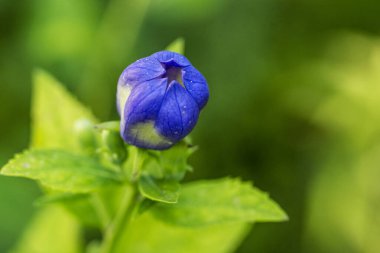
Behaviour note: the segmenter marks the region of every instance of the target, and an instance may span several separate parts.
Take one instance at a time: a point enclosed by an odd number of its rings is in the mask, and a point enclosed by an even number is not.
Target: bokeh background
[[[380,2],[375,0],[238,0],[36,0],[22,1],[0,0],[0,165],[28,146],[30,129],[31,72],[36,67],[44,68],[59,79],[103,120],[117,119],[114,102],[117,79],[124,68],[133,61],[162,49],[179,36],[186,39],[186,55],[208,80],[211,94],[209,104],[202,113],[198,125],[191,135],[200,148],[190,161],[196,169],[187,179],[212,178],[230,175],[254,181],[255,185],[268,192],[288,213],[290,221],[286,223],[256,224],[237,252],[248,252],[376,253],[380,251]],[[40,193],[36,185],[28,180],[0,177],[0,252],[6,252],[15,242],[35,211],[33,201]]]

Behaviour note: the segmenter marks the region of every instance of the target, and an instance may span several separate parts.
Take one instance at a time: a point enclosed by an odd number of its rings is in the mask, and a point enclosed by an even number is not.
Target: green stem
[[[134,158],[132,168],[131,180],[133,184],[137,179],[139,172],[140,167],[139,160],[140,156],[140,152],[139,148],[136,147],[135,149],[136,149]]]
[[[137,148],[133,159],[132,168],[132,173],[133,175],[129,186],[127,186],[119,208],[112,223],[111,223],[106,231],[105,237],[102,246],[100,253],[113,253],[122,233],[133,218],[136,209],[139,203],[139,192],[137,186],[136,179],[140,165],[139,160],[139,151]]]
[[[102,247],[100,253],[113,253],[118,241],[121,234],[127,225],[131,220],[133,216],[135,208],[136,208],[138,201],[139,194],[136,185],[133,185],[133,187],[127,187],[124,195],[119,209],[116,215],[114,220],[107,229]]]
[[[100,221],[103,229],[104,229],[107,227],[111,220],[109,212],[104,204],[104,203],[99,193],[94,193],[91,198],[92,204],[96,213],[97,214]]]

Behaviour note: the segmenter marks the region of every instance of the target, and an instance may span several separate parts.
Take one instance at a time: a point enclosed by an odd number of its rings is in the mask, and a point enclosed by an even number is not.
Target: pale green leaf
[[[114,253],[178,253],[192,253],[196,252],[203,253],[227,253],[234,252],[243,239],[249,231],[251,225],[246,223],[236,223],[222,224],[191,228],[172,225],[156,219],[152,216],[150,212],[146,212],[138,217],[124,230],[122,236],[118,242],[116,249]]]
[[[34,203],[39,206],[43,206],[47,204],[60,204],[77,217],[81,224],[93,228],[99,228],[103,229],[109,225],[110,221],[116,214],[116,213],[120,207],[120,201],[124,196],[126,191],[131,192],[128,187],[121,184],[116,184],[103,187],[97,191],[90,194],[74,193],[69,193],[54,191],[49,191],[49,193],[37,199]]]
[[[161,151],[147,151],[151,159],[147,159],[145,163],[145,171],[150,174],[158,178],[168,178],[173,179],[178,181],[182,180],[185,175],[186,171],[192,171],[191,166],[187,162],[189,157],[196,149],[196,147],[192,146],[189,142],[184,140],[178,143],[174,146],[167,150]]]
[[[181,192],[181,195],[176,205],[169,205],[161,203],[154,206],[152,210],[157,217],[162,219],[167,222],[184,226],[200,226],[233,222],[274,222],[287,220],[287,216],[277,204],[268,197],[268,195],[253,187],[250,183],[242,182],[238,179],[225,178],[217,180],[201,181],[190,183],[184,186]]]
[[[61,84],[45,71],[39,70],[35,70],[33,77],[32,117],[33,122],[32,127],[32,139],[31,146],[37,148],[60,148],[67,149],[71,151],[79,151],[81,149],[76,130],[76,127],[86,121],[93,123],[97,122],[96,118],[92,114],[92,113],[68,93]]]
[[[120,179],[117,173],[101,166],[97,161],[89,157],[72,154],[68,152],[60,150],[31,150],[18,155],[2,168],[1,174],[11,176],[25,177],[39,181],[44,186],[56,190],[66,192],[84,193],[94,191],[106,185],[118,183]]]
[[[167,46],[166,50],[173,52],[175,52],[184,55],[185,45],[185,40],[183,38],[179,37],[170,44]]]
[[[81,224],[90,227],[101,227],[101,223],[100,218],[96,211],[97,211],[93,202],[94,197],[87,194],[82,194],[60,193],[51,193],[46,195],[45,195],[38,199],[34,203],[38,206],[42,206],[54,204],[61,204],[67,210],[72,214],[77,217]]]
[[[54,193],[48,193],[38,198],[34,201],[34,204],[37,206],[41,206],[49,204],[60,203],[66,202],[67,201],[71,201],[82,200],[88,198],[88,194],[79,194],[65,193],[67,192],[62,193],[56,192],[52,192]]]
[[[142,175],[139,179],[139,189],[142,195],[147,198],[156,201],[167,203],[176,203],[178,200],[180,190],[180,186],[178,182],[174,180],[170,179],[157,179],[153,177],[146,175]]]
[[[73,217],[62,208],[54,205],[49,205],[42,209],[36,214],[31,223],[27,228],[17,246],[10,252],[13,253],[80,253],[82,245],[81,236],[81,229],[75,218]]]

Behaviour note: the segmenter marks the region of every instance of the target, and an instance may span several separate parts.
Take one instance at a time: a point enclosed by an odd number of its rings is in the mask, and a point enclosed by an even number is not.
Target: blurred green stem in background
[[[98,193],[94,193],[92,197],[92,201],[93,207],[101,223],[102,228],[105,229],[107,228],[111,221],[111,216],[106,207],[101,197]]]
[[[115,97],[117,78],[128,63],[128,59],[138,36],[139,30],[149,5],[150,0],[132,0],[128,1],[122,0],[114,0],[109,3],[103,20],[93,45],[89,47],[87,66],[83,75],[83,81],[78,87],[78,91],[82,101],[91,106],[99,118],[107,118],[114,109],[115,105],[114,101]],[[109,83],[110,77],[114,77],[113,83]],[[116,87],[110,90],[109,86]]]

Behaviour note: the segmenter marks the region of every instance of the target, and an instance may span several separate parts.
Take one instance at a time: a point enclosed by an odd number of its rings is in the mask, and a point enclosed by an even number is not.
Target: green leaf
[[[59,253],[77,253],[81,252],[82,241],[81,240],[81,229],[74,217],[73,217],[63,209],[58,206],[50,205],[42,209],[40,209],[33,219],[31,223],[27,228],[17,246],[10,252],[13,253]]]
[[[72,214],[77,217],[78,221],[83,225],[85,225],[89,227],[100,228],[102,225],[93,202],[94,197],[87,194],[82,194],[60,193],[54,193],[45,195],[38,199],[34,203],[38,206],[44,206],[50,204],[62,204],[65,208],[67,210]]]
[[[179,181],[183,179],[187,171],[192,171],[192,167],[187,162],[188,157],[197,149],[196,147],[191,145],[189,140],[187,137],[186,139],[178,143],[169,149],[164,151],[145,150],[132,146],[128,146],[128,157],[122,166],[127,176],[130,180],[135,181],[142,174],[151,176],[157,179],[162,179]]]
[[[139,179],[139,189],[142,195],[147,198],[156,201],[167,203],[177,203],[179,195],[180,190],[180,186],[178,182],[174,180],[166,179],[157,179],[153,177],[146,175],[142,175]]]
[[[249,231],[251,225],[244,223],[236,223],[222,224],[199,227],[183,227],[172,225],[156,219],[148,211],[138,217],[127,227],[118,241],[116,249],[113,253],[122,253],[126,252],[135,253],[189,253],[199,252],[216,253],[225,253],[234,252],[239,244]]]
[[[181,192],[181,197],[176,205],[169,205],[160,203],[151,208],[155,216],[167,222],[183,226],[201,226],[215,224],[220,224],[234,222],[274,222],[287,220],[287,216],[278,205],[269,198],[268,195],[255,188],[249,183],[242,182],[238,179],[225,178],[223,179],[190,183],[184,186]]]
[[[56,193],[50,193],[46,194],[39,198],[34,201],[34,204],[37,206],[42,206],[47,204],[60,203],[68,201],[78,200],[82,200],[86,198],[88,198],[88,194],[80,194],[64,193],[60,193],[54,192]]]
[[[11,176],[15,176],[24,177],[37,180],[43,185],[52,189],[65,192],[82,193],[91,192],[98,189],[103,186],[118,183],[120,179],[119,175],[115,172],[103,167],[95,160],[89,157],[72,154],[68,152],[60,150],[31,150],[18,155],[2,168],[1,174]]]
[[[137,214],[141,214],[140,215],[146,212],[147,211],[157,203],[158,203],[158,202],[151,200],[147,198],[143,199],[139,204],[137,210]]]
[[[66,91],[62,85],[50,75],[46,72],[41,70],[35,70],[33,77],[32,117],[33,122],[32,129],[32,139],[31,146],[35,148],[61,148],[73,151],[80,151],[81,147],[79,141],[77,140],[76,125],[81,124],[85,121],[93,123],[98,122],[89,110],[82,105]]]
[[[185,45],[185,40],[183,38],[179,37],[170,44],[167,46],[166,50],[178,53],[184,55]]]
[[[130,181],[136,181],[140,175],[145,161],[148,157],[144,151],[144,150],[138,148],[134,146],[130,145],[131,146],[127,146],[127,148],[128,158],[127,158],[122,166],[126,176],[129,180]]]
[[[157,178],[164,178],[173,179],[178,181],[182,180],[185,175],[186,171],[192,171],[192,167],[186,162],[188,158],[197,148],[193,146],[187,141],[181,141],[170,149],[163,151],[147,151],[150,159],[146,159],[145,165],[144,167],[146,172],[152,175]]]

